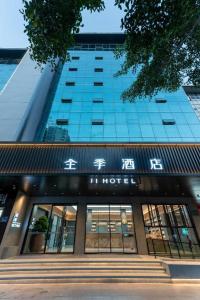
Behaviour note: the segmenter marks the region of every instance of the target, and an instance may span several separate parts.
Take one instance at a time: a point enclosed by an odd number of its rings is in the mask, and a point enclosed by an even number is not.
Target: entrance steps
[[[0,261],[0,283],[12,283],[30,284],[39,283],[170,283],[172,278],[166,273],[161,261],[152,258],[144,257],[125,257],[121,256],[115,257],[100,257],[102,256],[93,257],[89,256],[85,257],[67,256],[63,257],[53,256],[49,257],[41,256],[31,256],[27,257],[20,257],[12,259]]]

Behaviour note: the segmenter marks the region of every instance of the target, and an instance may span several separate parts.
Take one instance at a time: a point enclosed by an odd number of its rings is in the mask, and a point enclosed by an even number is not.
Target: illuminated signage
[[[101,184],[106,185],[136,185],[137,183],[135,179],[136,178],[130,177],[132,176],[128,177],[111,176],[95,177],[96,176],[92,177],[92,175],[89,179],[89,183],[93,185]]]
[[[16,228],[20,228],[21,227],[21,223],[18,221],[19,217],[19,213],[17,211],[13,217],[13,218],[12,222],[11,227]]]
[[[133,158],[122,158],[120,162],[120,170],[137,170],[136,165],[137,165],[135,159]],[[97,171],[101,171],[101,170],[106,168],[108,163],[104,158],[95,158],[92,162],[88,162],[88,167],[91,163],[95,170]],[[161,159],[157,158],[151,158],[149,161],[149,170],[162,170],[164,169],[163,164]],[[67,170],[71,171],[72,170],[78,170],[79,168],[79,162],[76,160],[72,158],[70,158],[64,162],[65,166],[64,169]]]

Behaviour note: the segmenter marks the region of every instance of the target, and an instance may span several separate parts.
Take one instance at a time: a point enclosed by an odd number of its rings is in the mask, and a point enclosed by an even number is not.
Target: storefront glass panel
[[[182,257],[193,257],[200,256],[200,249],[199,242],[195,233],[194,227],[192,225],[187,209],[186,205],[142,205],[143,215],[148,249],[150,254],[175,257],[177,256]]]
[[[76,220],[77,206],[67,206],[59,205],[61,206],[51,205],[34,205],[30,222],[26,238],[24,249],[23,253],[73,253],[74,249],[74,242],[75,234]]]
[[[85,253],[136,253],[137,251],[134,229],[133,220],[133,216],[132,207],[128,205],[125,206],[121,205],[88,205],[87,208],[86,236],[85,249]]]

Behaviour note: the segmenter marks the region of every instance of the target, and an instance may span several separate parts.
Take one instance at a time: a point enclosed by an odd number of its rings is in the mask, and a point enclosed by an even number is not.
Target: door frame
[[[28,225],[26,229],[26,231],[23,242],[22,247],[20,253],[22,255],[31,255],[31,253],[24,253],[24,250],[26,242],[30,224],[33,212],[34,206],[39,205],[50,205],[51,207],[51,209],[50,214],[48,219],[51,219],[53,208],[55,206],[76,206],[78,209],[78,204],[66,203],[60,203],[62,204],[54,203],[39,203],[35,202],[30,204],[32,205],[31,211],[29,215]],[[70,254],[68,255],[74,254],[75,250],[76,229],[77,221],[77,211],[76,213],[76,217],[74,234],[73,247],[73,251],[71,252],[46,252],[47,240],[48,242],[47,237],[49,233],[49,227],[48,229],[45,238],[45,243],[43,252],[39,253],[32,253],[35,255],[40,255],[51,254],[60,255],[64,254],[65,255]],[[63,216],[62,218],[62,223],[63,221]]]
[[[194,204],[194,199],[191,197],[181,196],[171,197],[162,195],[156,196],[140,196],[136,195],[132,196],[125,196],[127,197],[112,195],[114,196],[89,196],[73,195],[75,196],[64,195],[50,196],[44,195],[42,196],[33,196],[29,198],[29,204],[27,207],[27,212],[25,218],[23,222],[24,226],[24,231],[21,240],[19,248],[20,249],[19,254],[23,254],[24,244],[26,240],[26,236],[33,207],[34,204],[42,204],[69,205],[77,205],[78,208],[82,204],[86,206],[90,204],[99,203],[103,205],[108,204],[119,205],[122,203],[125,205],[131,205],[134,209],[135,205],[139,211],[139,215],[136,214],[136,219],[134,223],[138,226],[135,227],[136,241],[138,253],[140,255],[149,255],[146,242],[142,212],[142,204],[181,204],[187,205],[190,212],[190,218],[194,225],[195,231],[200,241],[200,235],[197,231],[196,224],[193,219],[195,214],[197,211],[196,207]],[[74,255],[85,255],[84,251],[85,247],[84,243],[85,239],[85,232],[84,236],[81,243],[82,243],[81,249],[79,252],[76,248],[76,235],[75,238],[75,242]],[[81,224],[84,226],[85,222]],[[77,227],[77,221],[76,224]]]
[[[86,204],[86,213],[85,229],[84,248],[84,254],[88,254],[86,255],[92,254],[90,255],[100,254],[117,255],[115,254],[122,255],[136,255],[138,254],[137,237],[135,228],[134,217],[134,212],[132,203],[123,203],[125,204],[119,203],[113,203],[108,202],[110,203],[104,203],[100,204],[96,203],[92,203]],[[124,252],[124,247],[123,234],[122,234],[123,252],[112,252],[111,249],[112,249],[111,242],[111,231],[109,231],[110,239],[110,251],[108,252],[86,252],[86,237],[87,233],[86,229],[87,217],[87,208],[89,205],[104,206],[109,206],[109,223],[110,221],[110,206],[114,205],[123,206],[130,206],[132,211],[132,217],[133,231],[133,235],[135,242],[136,248],[136,252],[131,252],[133,253],[128,252]]]

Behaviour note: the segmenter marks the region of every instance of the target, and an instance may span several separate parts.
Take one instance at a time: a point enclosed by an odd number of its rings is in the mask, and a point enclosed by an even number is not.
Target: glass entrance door
[[[85,251],[87,253],[136,253],[137,251],[134,229],[132,207],[128,205],[88,205],[87,208],[86,234]]]
[[[24,248],[24,253],[73,253],[74,249],[74,245],[76,222],[77,206],[51,205],[34,205],[29,225],[28,231]]]

